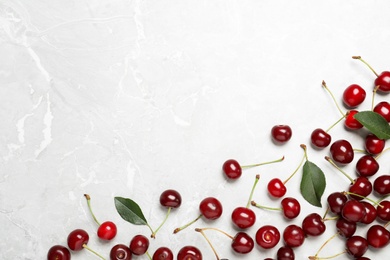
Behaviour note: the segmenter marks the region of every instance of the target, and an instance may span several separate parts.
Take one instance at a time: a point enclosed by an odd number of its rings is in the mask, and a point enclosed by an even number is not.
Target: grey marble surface
[[[325,80],[339,101],[344,88],[353,83],[361,84],[368,91],[367,99],[361,108],[369,110],[374,75],[361,63],[351,59],[351,55],[361,55],[379,71],[389,69],[390,15],[390,1],[172,1],[110,0],[72,1],[50,0],[0,0],[0,259],[45,259],[48,249],[55,244],[66,245],[67,234],[75,228],[84,228],[90,235],[89,246],[108,258],[110,248],[117,243],[128,243],[135,234],[151,235],[147,227],[128,224],[116,213],[113,197],[118,196],[129,197],[140,204],[151,226],[157,227],[167,211],[159,205],[159,194],[169,187],[178,190],[183,198],[183,205],[174,211],[150,245],[151,254],[160,246],[169,246],[175,254],[188,243],[202,249],[204,260],[215,258],[205,239],[193,231],[194,227],[213,226],[232,234],[238,231],[231,225],[230,214],[235,207],[245,205],[256,174],[262,175],[254,194],[254,199],[266,205],[279,206],[279,200],[272,200],[266,194],[267,181],[274,177],[285,178],[294,170],[303,155],[299,144],[308,143],[309,158],[320,166],[326,173],[328,184],[325,194],[346,189],[349,182],[323,159],[329,150],[315,151],[309,144],[310,132],[317,127],[327,128],[340,117],[330,97],[320,85]],[[325,213],[325,208],[315,208],[304,201],[299,191],[300,173],[288,183],[288,196],[298,197],[302,207],[301,215],[295,220],[285,221],[280,213],[256,209],[257,223],[247,231],[253,237],[262,224],[275,224],[281,231],[289,224],[300,224],[304,216],[311,212]],[[173,229],[197,217],[199,201],[208,196],[216,196],[224,204],[224,215],[214,222],[201,220],[189,229],[173,235]],[[251,254],[239,256],[231,251],[229,238],[210,231],[208,235],[220,256],[232,259],[260,259],[276,256],[276,248],[266,251],[256,246]],[[242,178],[235,182],[227,181],[221,173],[222,163],[230,157],[247,164],[277,159],[283,155],[285,159],[282,163],[246,170]],[[89,193],[96,217],[102,221],[111,220],[118,224],[118,234],[114,241],[102,242],[96,236],[96,229],[83,196]],[[329,221],[327,231],[320,237],[307,239],[304,245],[295,250],[296,259],[305,259],[316,252],[323,242],[335,233],[334,222]],[[293,138],[286,145],[275,145],[270,138],[270,129],[277,124],[289,124],[293,130]],[[333,140],[347,138],[358,148],[363,145],[359,134],[345,131],[341,124],[332,129]],[[335,238],[319,255],[328,256],[341,252],[344,246],[342,238]],[[384,259],[389,250],[370,250],[366,254],[373,259]],[[90,252],[72,252],[72,259],[97,259]],[[388,154],[380,159],[382,174],[389,171]],[[355,176],[353,163],[344,169]],[[378,95],[375,100],[389,100],[389,95]],[[365,227],[361,227],[358,234],[365,235]],[[135,259],[148,259],[144,256]]]

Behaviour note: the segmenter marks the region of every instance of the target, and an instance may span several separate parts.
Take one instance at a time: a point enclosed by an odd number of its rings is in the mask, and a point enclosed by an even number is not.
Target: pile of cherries
[[[333,142],[329,130],[339,122],[343,121],[346,128],[352,131],[356,131],[364,127],[353,117],[359,112],[357,108],[366,99],[366,91],[360,85],[352,84],[346,88],[342,97],[345,106],[350,110],[345,113],[341,109],[324,81],[323,86],[332,96],[341,114],[341,118],[327,130],[320,128],[315,129],[310,135],[311,145],[317,149],[323,149],[330,146],[329,155],[324,158],[349,179],[350,184],[347,190],[334,192],[327,197],[327,209],[323,217],[317,213],[312,213],[304,217],[300,225],[291,224],[284,228],[283,232],[273,225],[264,225],[258,228],[254,238],[245,231],[256,224],[256,215],[252,207],[257,208],[282,211],[285,218],[294,219],[300,214],[301,206],[297,199],[283,196],[287,193],[286,182],[298,171],[306,155],[306,146],[302,145],[305,153],[300,164],[287,180],[282,181],[278,178],[274,178],[268,183],[267,190],[270,196],[277,198],[282,198],[279,208],[273,208],[258,204],[252,200],[252,195],[259,178],[257,174],[247,205],[235,208],[231,214],[231,221],[239,231],[233,236],[219,229],[209,227],[194,229],[203,235],[211,247],[217,259],[221,259],[207,237],[205,232],[214,231],[222,233],[231,239],[231,249],[238,254],[246,254],[251,252],[256,245],[263,249],[271,249],[278,245],[282,238],[284,244],[276,250],[275,260],[290,260],[295,259],[294,248],[300,247],[308,237],[314,237],[322,235],[326,229],[326,221],[334,220],[337,232],[325,242],[323,246],[336,236],[344,239],[345,250],[332,256],[319,257],[322,246],[314,256],[309,256],[310,260],[329,259],[344,254],[348,255],[353,259],[368,260],[364,255],[369,248],[382,249],[390,245],[390,232],[387,228],[390,224],[390,200],[386,199],[390,192],[390,174],[379,174],[379,164],[377,160],[385,151],[386,141],[369,132],[365,137],[363,155],[356,161],[356,169],[357,177],[353,178],[344,172],[343,166],[353,162],[356,152],[348,140],[342,139]],[[151,257],[148,251],[149,245],[149,240],[146,236],[138,234],[131,239],[128,245],[122,244],[113,245],[109,255],[111,260],[128,260],[136,256],[146,255],[152,260],[174,259],[174,253],[167,247],[163,246],[158,248]],[[82,229],[76,229],[69,233],[67,241],[67,246],[55,245],[48,250],[47,260],[71,260],[71,251],[75,252],[86,249],[102,259],[106,259],[87,246],[89,239],[88,233]],[[386,94],[390,93],[390,71],[385,71],[378,75],[359,55],[352,58],[362,61],[376,74],[374,85],[372,103],[372,111],[382,116],[386,121],[390,123],[390,104],[385,101],[374,104],[374,97],[377,91]],[[199,204],[199,215],[193,220],[182,226],[175,229],[173,233],[177,233],[191,225],[201,218],[212,220],[218,219],[223,214],[223,207],[220,201],[214,197],[206,197]],[[243,169],[282,161],[283,157],[274,161],[264,163],[242,166],[234,159],[226,160],[222,167],[222,171],[226,178],[234,180],[241,177]],[[113,222],[107,221],[100,224],[93,214],[90,205],[90,197],[86,194],[88,205],[94,219],[98,225],[97,234],[98,238],[107,241],[113,240],[117,233],[117,227]],[[169,189],[160,194],[160,204],[168,209],[167,218],[171,210],[180,207],[182,199],[179,193],[175,190]],[[271,130],[271,136],[274,142],[281,144],[289,141],[292,136],[292,129],[287,125],[276,125]],[[202,254],[198,247],[188,245],[183,247],[176,253],[176,260],[202,260]],[[356,235],[356,231],[360,225],[370,225],[365,236]],[[165,221],[151,234],[153,238]],[[373,200],[369,195],[374,195],[378,201]]]

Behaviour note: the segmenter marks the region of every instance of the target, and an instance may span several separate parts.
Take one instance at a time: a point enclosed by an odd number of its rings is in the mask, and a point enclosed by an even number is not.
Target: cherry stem
[[[345,118],[345,115],[344,115],[339,119],[326,130],[325,132],[329,132],[332,128]]]
[[[355,152],[362,153],[366,153],[365,150],[361,149],[353,148],[354,153]]]
[[[203,216],[201,213],[197,218],[183,226],[175,229],[173,233],[175,234],[191,225],[201,218]]]
[[[369,201],[375,205],[375,206],[379,206],[383,208],[383,204],[382,206],[379,202],[374,201],[374,200],[367,197],[363,196],[359,194],[354,193],[345,191],[346,192],[342,192],[345,194],[355,196],[360,198],[365,199]]]
[[[330,207],[328,206],[322,218],[324,221],[330,209]]]
[[[251,201],[251,205],[259,208],[271,210],[276,210],[280,211],[283,209],[281,208],[277,208],[264,206],[256,203],[255,201]]]
[[[283,155],[281,158],[271,161],[261,163],[249,165],[241,166],[241,168],[250,168],[259,166],[269,164],[275,163],[283,161],[285,157]]]
[[[373,90],[372,99],[371,110],[374,110],[374,102],[376,93],[380,86],[381,85],[376,85],[378,86],[375,86]]]
[[[346,177],[347,177],[350,181],[352,185],[355,181],[346,173],[339,167],[333,162],[329,156],[325,156],[325,159],[337,169]]]
[[[282,183],[285,184],[297,173],[299,169],[302,165],[305,158],[307,158],[307,156],[305,152],[299,164],[292,174]],[[301,144],[301,148],[303,146],[305,146],[305,148],[303,148],[306,152],[306,147],[305,145]]]
[[[203,231],[203,229],[197,229],[199,228],[195,229],[195,231],[199,232],[206,240],[210,246],[215,255],[217,259],[218,260],[220,260],[220,258],[217,253],[211,242],[208,238]]]
[[[150,260],[152,260],[152,258],[147,250],[146,253],[145,253],[149,259]]]
[[[342,111],[335,98],[333,94],[327,86],[325,82],[326,81],[322,81],[322,86],[325,88],[332,98],[337,108],[343,117],[345,117],[345,113]]]
[[[376,72],[366,61],[361,58],[361,56],[352,56],[353,59],[355,59],[359,60],[365,64],[377,77],[379,76]]]
[[[390,221],[388,222],[384,225],[384,228],[386,228],[390,225]]]
[[[156,233],[159,231],[159,230],[164,224],[168,218],[168,217],[170,214],[172,207],[168,207],[168,210],[165,217],[163,221],[157,229],[151,234],[151,238],[155,238]]]
[[[251,204],[251,202],[255,188],[260,178],[260,176],[258,173],[255,178],[255,181],[252,187],[252,189],[247,203],[246,208],[250,208],[249,207]]]
[[[306,159],[307,160],[308,160],[307,149],[306,145],[302,144],[300,146],[304,151],[304,156]]]
[[[232,239],[233,241],[234,237],[227,233],[219,229],[210,227],[206,227],[208,228],[196,228],[195,231],[200,232],[200,231],[211,230],[217,231],[225,235],[231,239]]]
[[[336,216],[334,217],[324,218],[322,219],[323,221],[336,220],[340,218],[340,216]]]
[[[91,252],[100,258],[104,260],[105,260],[105,258],[95,251],[93,250],[85,244],[83,244],[83,248],[84,248]]]
[[[91,214],[94,220],[97,224],[99,226],[101,225],[99,221],[97,219],[93,213],[90,201],[91,199],[89,195],[88,194],[84,194],[85,198],[86,198],[88,207]]]
[[[381,155],[382,157],[383,153],[389,150],[390,150],[390,147],[389,147],[385,149],[379,154],[375,157],[373,157],[377,160]]]
[[[341,255],[346,253],[346,251],[343,251],[339,253],[332,256],[326,257],[321,257],[313,256],[315,257],[311,256],[308,258],[311,260],[323,260],[332,259],[337,257]]]
[[[324,242],[322,246],[320,247],[315,255],[316,258],[318,255],[325,246],[326,245],[333,239],[340,234],[337,232]]]

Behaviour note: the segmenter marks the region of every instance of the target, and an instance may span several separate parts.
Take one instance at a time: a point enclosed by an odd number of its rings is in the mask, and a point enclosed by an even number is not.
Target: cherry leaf
[[[148,225],[147,221],[140,207],[137,203],[130,199],[129,198],[115,197],[114,200],[116,209],[120,216],[126,221],[136,225]]]
[[[361,111],[354,115],[354,118],[359,122],[372,133],[381,139],[390,139],[390,126],[388,122],[382,116],[375,112],[371,111]]]
[[[326,180],[324,174],[320,168],[315,164],[307,160],[303,167],[303,173],[300,186],[301,193],[305,200],[311,204],[318,207],[322,207],[321,198],[324,192],[326,185]]]

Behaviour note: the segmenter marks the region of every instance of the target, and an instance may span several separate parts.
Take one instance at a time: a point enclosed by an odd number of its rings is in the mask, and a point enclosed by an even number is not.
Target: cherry
[[[373,134],[371,134],[371,133],[367,135],[365,139],[365,150],[369,153],[373,155],[376,155],[382,152],[385,146],[385,140],[379,138]]]
[[[291,219],[295,218],[299,215],[301,207],[300,208],[300,203],[295,198],[289,197],[285,197],[281,202],[282,207],[284,215],[286,218]]]
[[[379,164],[373,156],[369,155],[364,155],[357,161],[356,165],[356,169],[357,173],[361,176],[367,177],[372,176],[378,172],[379,168]]]
[[[352,147],[350,143],[346,140],[341,139],[336,141],[331,145],[330,150],[331,155],[333,160],[341,164],[346,164],[351,163],[354,157],[354,152]]]
[[[390,73],[389,71],[385,71],[380,74],[379,74],[365,61],[360,57],[362,56],[354,56],[351,58],[356,59],[357,59],[364,63],[376,76],[377,77],[374,82],[375,86],[377,86],[379,90],[385,93],[386,93],[390,92]]]
[[[148,238],[142,235],[136,235],[131,239],[129,247],[132,254],[137,255],[142,255],[146,253],[149,247],[149,242]]]
[[[334,192],[329,195],[327,199],[328,204],[331,211],[336,214],[340,214],[341,212],[342,208],[347,201],[348,200],[347,196],[343,193],[339,192]]]
[[[331,140],[331,136],[327,132],[320,128],[318,128],[314,130],[311,135],[311,142],[315,147],[319,148],[323,148],[327,147],[330,144]]]
[[[373,187],[374,191],[380,195],[385,196],[390,194],[390,175],[381,175],[374,180]]]
[[[242,254],[246,254],[250,252],[251,252],[254,247],[254,242],[253,240],[247,233],[243,232],[238,232],[234,237],[231,245],[233,250],[238,253]]]
[[[373,111],[379,114],[388,122],[390,122],[390,103],[386,102],[387,101],[383,101],[379,103],[374,107]]]
[[[277,198],[283,197],[286,193],[287,189],[283,182],[278,178],[274,178],[270,180],[267,186],[267,189],[270,195]]]
[[[390,201],[386,200],[382,200],[377,207],[377,217],[382,220],[385,221],[390,221]]]
[[[163,207],[172,208],[177,208],[181,206],[182,200],[180,193],[175,190],[172,189],[168,189],[161,193],[160,198],[160,203]]]
[[[71,255],[69,249],[61,245],[53,245],[49,250],[47,256],[47,260],[69,260],[71,259]]]
[[[184,246],[184,247],[180,249],[177,255],[177,260],[202,260],[202,255],[201,251],[197,248],[193,246]]]
[[[296,225],[292,224],[291,224],[284,229],[283,236],[284,241],[287,246],[292,247],[298,247],[302,245],[305,239],[305,234],[302,228]]]
[[[366,213],[362,220],[360,222],[364,224],[369,224],[373,222],[376,218],[377,216],[377,212],[375,207],[371,204],[365,201],[361,201],[362,204],[364,205]]]
[[[259,246],[263,248],[268,249],[272,248],[277,245],[280,240],[280,234],[279,230],[275,227],[271,225],[266,225],[261,227],[257,230],[255,238],[256,242]]]
[[[390,241],[390,232],[384,227],[380,225],[372,225],[368,230],[366,235],[367,241],[369,245],[375,248],[382,248],[388,245]]]
[[[348,200],[344,205],[344,206],[341,213],[342,214],[343,218],[351,222],[357,222],[361,221],[364,217],[366,213],[365,206],[361,203],[359,201],[353,200]]]
[[[226,177],[230,179],[238,179],[242,174],[242,169],[255,167],[274,163],[279,162],[284,160],[284,156],[280,158],[272,161],[270,161],[254,164],[242,166],[236,160],[232,159],[226,160],[222,166],[222,170]]]
[[[86,246],[89,240],[89,236],[87,232],[85,230],[81,229],[75,229],[77,230],[73,230],[68,236],[67,240],[68,246],[71,250],[76,251],[82,250],[84,247],[85,244]]]
[[[323,219],[319,214],[315,213],[310,213],[312,214],[307,215],[302,222],[302,228],[306,235],[314,236],[318,236],[324,233],[326,229],[326,226]]]
[[[275,125],[271,130],[271,135],[274,141],[280,143],[284,143],[290,140],[292,135],[292,130],[290,126],[286,125]]]
[[[277,252],[277,260],[293,260],[295,259],[295,255],[293,249],[287,246],[283,246],[279,248]]]
[[[372,191],[372,185],[370,181],[365,177],[359,177],[355,180],[354,180],[349,189],[349,192],[357,195],[349,195],[356,200],[362,200],[363,198],[368,196]]]
[[[174,256],[171,250],[167,247],[159,247],[154,253],[152,259],[153,260],[173,260],[174,258]]]
[[[350,108],[355,107],[361,104],[365,99],[366,95],[366,91],[360,86],[356,84],[353,84],[349,86],[344,90],[342,99],[343,99],[344,104]]]
[[[348,129],[355,130],[361,129],[363,126],[360,122],[356,120],[354,116],[359,112],[356,110],[351,110],[347,112],[346,117],[344,123],[344,124]]]
[[[132,258],[132,254],[129,247],[123,244],[118,244],[114,246],[113,246],[111,250],[110,251],[110,260],[131,260]]]
[[[354,235],[356,231],[357,227],[357,226],[356,222],[352,222],[345,219],[341,217],[341,218],[338,219],[336,223],[336,227],[339,234],[343,237],[348,238]]]
[[[347,253],[355,258],[360,257],[364,255],[368,248],[368,243],[366,239],[360,236],[353,236],[349,238],[348,238],[346,242],[346,247]]]
[[[204,199],[200,202],[199,209],[202,215],[207,219],[213,220],[217,219],[221,216],[223,212],[223,208],[221,202],[217,199],[213,197],[208,197]]]

